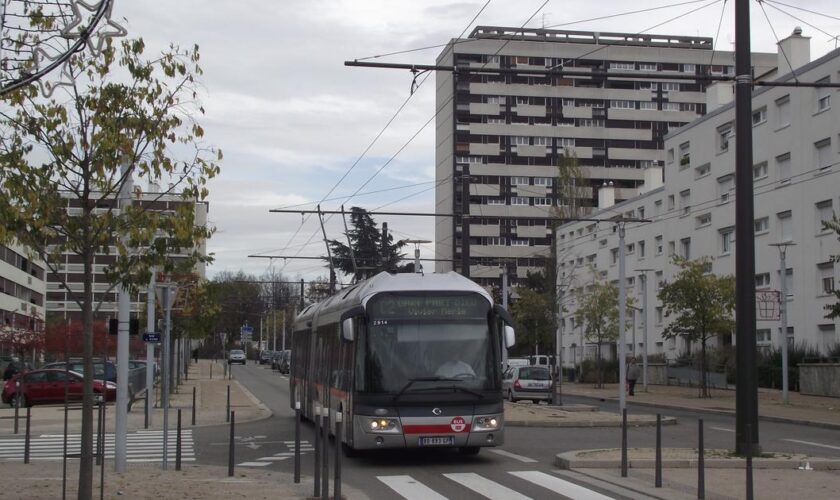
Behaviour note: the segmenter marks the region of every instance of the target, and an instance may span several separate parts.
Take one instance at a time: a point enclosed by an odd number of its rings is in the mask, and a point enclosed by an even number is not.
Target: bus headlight
[[[498,430],[502,419],[498,416],[481,416],[473,419],[472,431],[476,432],[487,431],[491,431]]]
[[[366,431],[374,433],[393,433],[398,434],[402,432],[397,418],[383,418],[367,418]]]

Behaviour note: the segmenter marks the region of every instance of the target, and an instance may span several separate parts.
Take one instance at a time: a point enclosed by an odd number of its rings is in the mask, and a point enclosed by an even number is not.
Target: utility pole
[[[150,404],[145,406],[146,418],[150,426],[152,425],[151,412],[151,405],[155,400],[154,396],[155,354],[155,343],[151,342],[146,342],[146,389],[148,393]],[[155,323],[155,302],[156,270],[153,266],[151,272],[150,282],[148,286],[146,299],[147,305],[147,313],[146,332],[151,333],[157,330]]]
[[[625,223],[622,219],[618,221],[619,243],[618,255],[619,263],[619,287],[618,296],[619,318],[619,335],[618,339],[619,345],[619,396],[620,406],[619,411],[622,412],[626,409],[626,393],[625,389],[626,381],[626,361],[625,322],[626,310],[625,245]]]
[[[163,410],[163,446],[162,469],[167,471],[168,451],[168,421],[170,380],[169,377],[172,365],[170,357],[171,346],[169,341],[171,334],[171,288],[170,283],[165,283],[162,288],[164,311],[164,317],[163,362],[162,393],[161,397]]]
[[[752,129],[751,117],[753,80],[751,62],[750,27],[750,0],[735,0],[735,33],[736,37],[735,58],[736,190],[736,333],[736,364],[738,368],[736,377],[736,454],[760,453],[756,372],[755,301],[755,263]]]
[[[129,340],[130,300],[129,288],[122,283],[119,287],[118,304],[118,324],[116,369],[117,373],[116,417],[115,422],[114,460],[115,471],[119,473],[125,472],[127,460],[126,450],[127,442],[128,382]],[[121,217],[125,217],[126,208],[131,205],[131,166],[124,161],[121,166],[121,175],[123,182],[119,195],[118,205]],[[120,235],[123,244],[127,245],[128,241],[127,234]]]
[[[648,307],[648,282],[647,273],[653,269],[646,268],[642,269],[636,269],[637,272],[641,272],[642,286],[642,294],[643,292],[642,303],[643,339],[644,348],[642,352],[643,364],[643,388],[645,392],[647,392],[648,386]]]
[[[788,389],[789,385],[788,354],[788,341],[787,336],[788,320],[786,274],[786,253],[787,247],[796,245],[797,244],[789,241],[787,242],[775,243],[770,245],[778,248],[780,259],[780,279],[781,283],[780,302],[781,330],[780,338],[782,358],[782,396],[784,404],[789,404],[789,399]]]
[[[555,389],[552,396],[552,404],[557,405],[562,405],[562,348],[564,323],[562,302],[563,292],[557,286],[557,324],[555,340],[555,370],[556,376],[555,385]]]
[[[502,270],[502,304],[506,311],[508,309],[508,277],[507,262],[504,262]],[[508,349],[503,339],[502,342],[502,360],[503,368],[506,369],[508,364]]]
[[[462,270],[461,274],[465,277],[470,278],[470,219],[469,196],[470,174],[468,165],[463,165],[461,177],[462,196],[461,235],[461,264]]]

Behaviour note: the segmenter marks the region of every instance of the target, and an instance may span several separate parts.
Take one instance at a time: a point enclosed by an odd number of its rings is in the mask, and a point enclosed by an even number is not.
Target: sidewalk
[[[230,385],[231,401],[231,409],[236,412],[237,424],[267,418],[272,414],[269,409],[234,379],[230,380],[223,380],[224,367],[223,362],[201,359],[198,364],[191,363],[189,369],[189,380],[182,379],[182,383],[170,397],[169,427],[175,429],[178,409],[182,409],[182,426],[191,428],[193,387],[196,387],[196,426],[216,425],[225,423],[226,411],[227,385]],[[36,405],[31,408],[31,427],[33,434],[52,433],[63,433],[64,405],[54,405],[44,406]],[[128,432],[144,429],[144,400],[135,401],[128,415]],[[70,433],[78,433],[81,429],[81,409],[73,409],[68,412],[68,427]],[[151,417],[150,429],[163,429],[163,408],[153,408],[150,413]],[[106,432],[113,432],[115,421],[115,407],[113,403],[109,403],[106,409]],[[14,423],[13,418],[1,418],[0,423],[0,435],[12,434]],[[14,417],[14,409],[4,404],[0,412],[0,417]],[[24,432],[26,409],[20,408],[19,434]],[[160,386],[155,387],[155,397],[159,399]],[[79,407],[77,402],[72,406]]]
[[[789,404],[783,404],[780,390],[759,389],[759,415],[762,419],[816,426],[835,429],[840,429],[840,399],[826,397],[802,395],[796,392],[789,392]],[[711,389],[711,398],[698,398],[699,391],[696,387],[649,385],[647,393],[638,384],[634,396],[627,396],[627,401],[631,404],[657,406],[674,409],[718,413],[735,415],[735,390]],[[600,400],[619,400],[618,384],[605,384],[603,389],[597,389],[591,384],[563,383],[562,390],[564,395],[585,397]]]
[[[574,405],[556,406],[505,402],[505,425],[516,427],[620,427],[622,418],[618,413],[599,411],[598,407],[587,405]],[[654,413],[649,414],[628,414],[628,425],[633,427],[650,426],[656,426],[656,418]],[[677,423],[677,419],[672,417],[662,417],[662,425],[672,425]]]

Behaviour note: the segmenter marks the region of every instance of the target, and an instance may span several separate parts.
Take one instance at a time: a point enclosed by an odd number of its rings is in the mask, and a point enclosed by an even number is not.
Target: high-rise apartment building
[[[438,72],[436,103],[436,213],[454,216],[436,218],[436,257],[453,261],[436,263],[436,271],[458,270],[484,285],[498,284],[503,265],[507,265],[514,284],[530,271],[539,271],[550,256],[552,206],[556,206],[558,166],[563,156],[575,155],[589,189],[586,197],[593,208],[598,205],[597,187],[607,184],[614,186],[612,204],[636,196],[640,185],[664,164],[663,137],[706,113],[706,83],[680,77],[733,74],[734,52],[714,51],[712,38],[489,27],[478,27],[465,39],[453,40],[439,56],[436,63],[461,68],[502,70],[498,72]],[[777,54],[753,54],[756,75],[776,68]],[[594,74],[580,76],[539,74],[533,70],[559,69]],[[643,75],[652,73],[675,78],[651,80]],[[598,73],[620,73],[622,77],[604,77]]]
[[[0,328],[22,329],[38,331],[42,328],[45,314],[44,302],[45,288],[45,274],[43,263],[31,260],[29,254],[25,248],[15,243],[0,245]]]
[[[83,291],[83,264],[80,256],[66,252],[58,268],[64,282],[70,285],[67,289],[61,279],[52,272],[48,272],[46,285],[47,297],[46,307],[48,314],[65,318],[81,319],[81,309],[73,297],[80,297]],[[93,280],[94,304],[102,302],[95,319],[117,318],[119,288],[112,285],[105,275],[106,267],[115,263],[117,249],[113,245],[107,253],[99,252],[94,256]],[[140,198],[134,197],[132,203],[140,203],[150,210],[174,213],[178,207],[187,204],[194,205],[194,223],[197,227],[206,225],[209,204],[205,201],[186,200],[177,194],[161,194],[159,186],[152,184],[147,192],[141,193]],[[132,317],[145,317],[146,290],[141,287],[139,293],[131,296],[130,310]],[[80,200],[76,199],[68,199],[68,213],[81,212]],[[205,275],[205,264],[199,262],[192,271],[202,279]],[[206,255],[206,241],[198,243],[199,252]],[[93,210],[109,211],[119,209],[106,206]],[[170,255],[170,259],[186,258],[186,253],[182,255]]]

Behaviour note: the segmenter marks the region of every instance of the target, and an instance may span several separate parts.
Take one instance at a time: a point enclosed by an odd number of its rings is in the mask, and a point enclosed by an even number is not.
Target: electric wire
[[[789,59],[779,39],[767,13],[762,2],[759,0],[757,0],[757,4],[758,3],[771,31],[782,54],[787,64],[791,69],[791,73],[795,81],[799,84],[799,80],[796,71],[797,68],[794,68]]]
[[[788,12],[780,8],[775,6],[774,3],[780,3],[778,2],[767,2],[770,7],[800,22],[824,34],[830,38],[828,39],[837,39],[837,35],[834,35]],[[785,3],[781,5],[786,5]],[[830,17],[829,15],[825,17]]]
[[[724,0],[723,5],[721,9],[721,13],[715,35],[713,39],[712,52],[709,64],[709,69],[711,72],[711,68],[714,62],[714,58],[716,53],[716,48],[720,31],[725,13],[727,4],[727,0]]]

